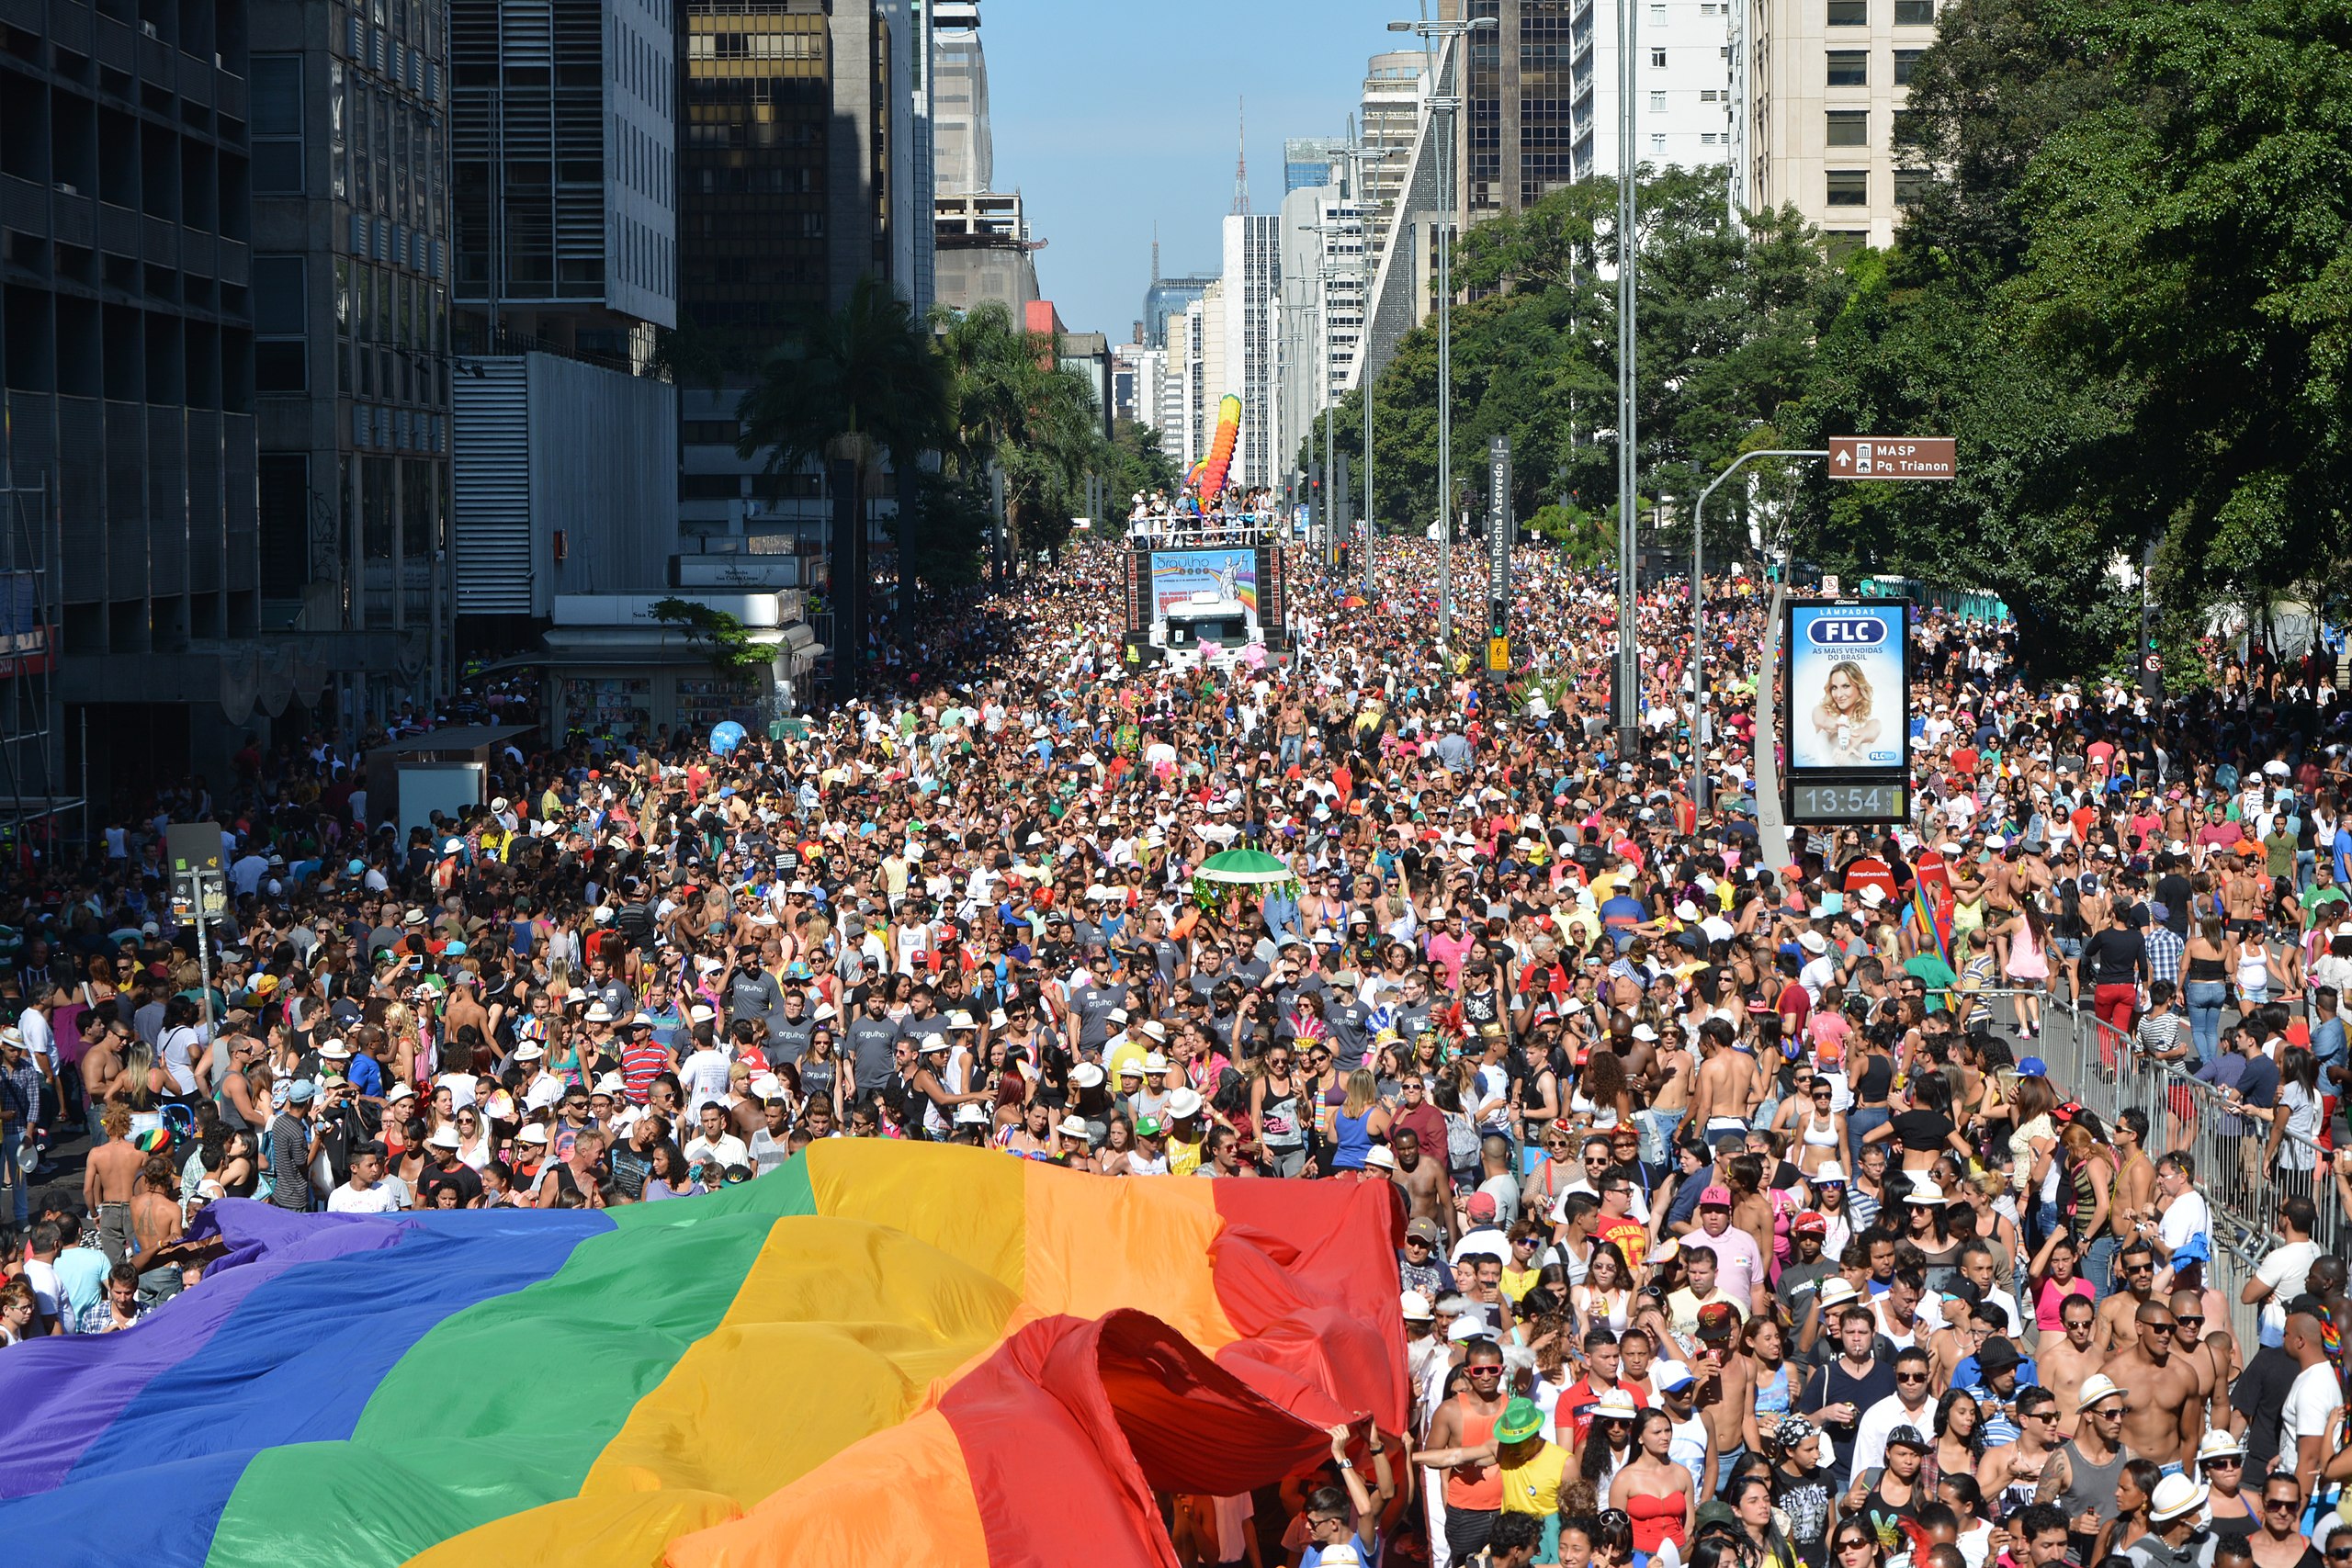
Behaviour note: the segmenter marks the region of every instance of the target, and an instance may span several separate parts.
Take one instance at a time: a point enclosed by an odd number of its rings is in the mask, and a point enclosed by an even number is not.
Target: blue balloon
[[[710,734],[709,746],[712,752],[723,756],[729,754],[742,744],[748,736],[745,728],[736,721],[729,720],[718,724]]]

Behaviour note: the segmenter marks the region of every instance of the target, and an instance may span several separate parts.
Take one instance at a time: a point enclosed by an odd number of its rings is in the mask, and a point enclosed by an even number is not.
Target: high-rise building
[[[271,350],[256,361],[261,587],[265,626],[330,664],[348,713],[382,713],[385,704],[445,689],[455,610],[450,530],[452,227],[446,159],[450,12],[443,0],[420,0],[392,7],[254,0],[249,14],[255,156],[252,186],[255,315]]]
[[[676,97],[673,0],[560,0],[528,6],[499,0],[449,0],[451,80],[449,126],[457,263],[453,299],[459,346],[476,352],[531,344],[639,369],[651,358],[654,328],[676,325],[678,301]]]
[[[808,311],[840,308],[862,276],[876,276],[915,305],[930,260],[930,194],[916,178],[913,136],[919,44],[933,17],[909,0],[782,0],[753,13],[740,0],[685,0],[684,147],[681,156],[682,316],[699,338],[731,359],[758,358]],[[739,534],[813,550],[829,516],[822,477],[815,468],[768,474],[763,457],[740,457],[736,410],[751,377],[736,370],[718,390],[690,383],[681,388],[680,525],[688,535]]]
[[[1167,350],[1137,343],[1113,344],[1114,414],[1118,421],[1139,423],[1158,431],[1161,416],[1162,385],[1167,378]],[[1162,450],[1170,450],[1168,441],[1162,440]]]
[[[933,203],[938,302],[956,311],[967,310],[985,300],[1003,304],[1016,323],[1023,320],[1028,305],[1041,297],[1021,196],[1017,193],[979,192],[937,195]]]
[[[936,0],[933,10],[933,140],[936,193],[944,196],[973,194],[995,189],[986,67],[980,37],[978,0]]]
[[[1347,185],[1350,181],[1351,145],[1345,139],[1327,137],[1290,138],[1284,141],[1284,195],[1307,188]]]
[[[1144,340],[1148,345],[1170,349],[1171,360],[1177,346],[1170,342],[1170,332],[1188,305],[1199,300],[1215,278],[1214,275],[1190,275],[1168,278],[1159,276],[1155,244],[1154,275],[1143,300]]]
[[[1373,221],[1372,250],[1375,255],[1383,248],[1404,180],[1407,164],[1419,130],[1425,83],[1426,57],[1419,49],[1374,54],[1368,62],[1360,107],[1362,189],[1358,194],[1370,206]]]
[[[1238,395],[1241,402],[1240,430],[1230,470],[1232,482],[1250,489],[1275,483],[1287,459],[1277,448],[1278,295],[1281,275],[1279,215],[1242,213],[1224,217],[1221,319],[1222,355],[1216,393]]]
[[[141,8],[35,0],[0,9],[0,378],[6,392],[0,468],[11,494],[0,499],[10,628],[56,660],[53,683],[28,657],[0,677],[0,736],[17,737],[33,705],[39,734],[89,738],[82,761],[98,792],[158,784],[198,767],[220,783],[236,733],[254,711],[262,607],[254,476],[256,370],[303,354],[303,315],[262,310],[249,223],[257,155],[274,184],[299,177],[282,150],[288,121],[277,112],[266,138],[254,123],[244,6],[237,0]],[[27,767],[46,754],[50,777],[16,780],[16,790],[50,792],[79,773],[62,747],[10,745],[7,762]],[[307,703],[324,682],[290,670]],[[28,601],[46,625],[28,626]],[[256,313],[270,330],[256,344]]]
[[[1735,0],[1642,0],[1635,30],[1640,73],[1636,107],[1637,156],[1652,166],[1706,167],[1733,162],[1736,123],[1731,46]],[[1616,167],[1615,21],[1612,6],[1596,4],[1596,17],[1608,25],[1607,47],[1594,49],[1598,82],[1594,173],[1610,174]]]
[[[1283,203],[1281,229],[1281,363],[1276,437],[1279,473],[1294,468],[1313,424],[1348,389],[1362,336],[1368,282],[1366,243],[1368,209],[1335,186],[1293,191]]]
[[[1905,207],[1923,175],[1897,165],[1894,151],[1894,122],[1905,105],[1913,63],[1934,40],[1938,0],[1827,0],[1822,5],[1789,0],[1739,0],[1747,6],[1748,125],[1747,153],[1750,206],[1760,209],[1791,204],[1836,243],[1891,245]]]

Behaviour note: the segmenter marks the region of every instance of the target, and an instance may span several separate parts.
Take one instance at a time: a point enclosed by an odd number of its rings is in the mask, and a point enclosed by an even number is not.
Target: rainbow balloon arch
[[[605,1211],[481,1211],[371,1216],[288,1213],[259,1202],[216,1202],[196,1224],[227,1247],[199,1285],[119,1335],[47,1338],[0,1352],[0,1406],[17,1413],[0,1463],[0,1531],[40,1564],[302,1564],[307,1568],[542,1564],[582,1568],[1080,1564],[1172,1562],[1155,1494],[1230,1495],[1312,1469],[1329,1454],[1330,1424],[1399,1432],[1408,1416],[1404,1343],[1396,1308],[1401,1213],[1387,1184],[1097,1177],[987,1149],[833,1139],[758,1179],[705,1196]]]
[[[1207,457],[1194,466],[1187,481],[1204,504],[1222,493],[1238,441],[1242,404],[1238,395],[1227,394],[1219,401],[1217,421]]]

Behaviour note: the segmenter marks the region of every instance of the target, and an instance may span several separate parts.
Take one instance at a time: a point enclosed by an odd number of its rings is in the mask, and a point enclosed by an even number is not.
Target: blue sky
[[[1286,137],[1340,135],[1358,101],[1368,56],[1418,39],[1385,32],[1386,21],[1418,16],[1417,0],[1193,0],[1176,6],[1138,0],[981,0],[981,36],[988,63],[997,187],[1021,189],[1033,234],[1050,243],[1035,258],[1041,287],[1072,331],[1103,331],[1114,343],[1127,340],[1148,279],[1153,223],[1159,222],[1164,272],[1216,271],[1219,264],[1219,219],[1232,209],[1238,97],[1247,97],[1249,173],[1253,209],[1272,211],[1283,195],[1282,143]]]

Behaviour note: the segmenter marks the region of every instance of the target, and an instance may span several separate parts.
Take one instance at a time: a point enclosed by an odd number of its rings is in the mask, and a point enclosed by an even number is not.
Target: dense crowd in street
[[[1336,1435],[1329,1468],[1252,1495],[1163,1500],[1184,1563],[1695,1565],[1699,1568],[2344,1568],[2352,1559],[2342,1330],[2352,1314],[2336,1235],[2352,1169],[2336,1153],[2352,948],[2346,721],[2330,658],[2224,657],[2188,696],[2028,681],[2009,626],[1924,612],[1914,622],[1913,821],[1758,840],[1749,702],[1770,590],[1741,576],[1712,581],[1705,645],[1690,645],[1687,583],[1644,594],[1642,739],[1623,746],[1606,712],[1615,584],[1521,550],[1511,613],[1524,668],[1501,686],[1434,647],[1433,547],[1384,539],[1372,583],[1296,559],[1291,648],[1233,672],[1123,664],[1112,546],[1080,548],[1010,589],[933,605],[873,647],[864,697],[718,754],[705,735],[527,737],[492,765],[494,799],[406,837],[377,821],[349,748],[317,735],[171,791],[0,893],[10,951],[0,1053],[6,1253],[0,1340],[125,1330],[207,1286],[208,1250],[182,1235],[204,1206],[233,1198],[340,1213],[664,1202],[763,1178],[817,1138],[949,1140],[1116,1177],[1392,1183],[1414,1429]],[[207,973],[161,879],[164,824],[219,821],[232,898]],[[1240,846],[1283,856],[1293,880],[1251,889],[1194,882],[1204,859]],[[2215,1206],[2263,1215],[2255,1268],[2233,1265]],[[2060,1022],[2096,1016],[2098,1049],[2056,1058]],[[2116,1114],[2118,1084],[2179,1085]],[[1720,704],[1693,723],[1693,659]]]

